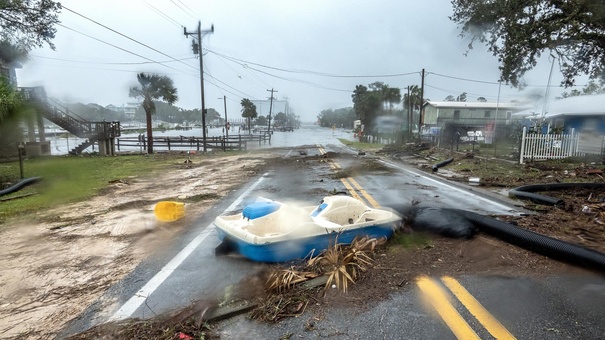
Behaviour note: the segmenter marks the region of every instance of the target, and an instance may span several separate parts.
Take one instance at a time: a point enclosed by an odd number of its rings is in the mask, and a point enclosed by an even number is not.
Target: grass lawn
[[[12,200],[0,201],[0,224],[5,222],[9,218],[47,209],[63,204],[85,200],[94,195],[107,186],[108,182],[138,175],[148,175],[154,171],[158,171],[162,166],[175,162],[172,158],[165,155],[155,155],[149,156],[133,155],[131,156],[107,157],[48,157],[29,159],[24,162],[24,178],[42,176],[42,181],[14,193],[0,197],[2,199],[32,193],[37,193],[27,197]],[[6,183],[15,183],[19,181],[19,162],[0,163],[0,188],[6,187]]]
[[[345,145],[350,147],[353,148],[362,150],[370,152],[374,151],[378,151],[384,147],[384,144],[376,143],[370,143],[351,141],[345,139],[339,138],[338,140]]]

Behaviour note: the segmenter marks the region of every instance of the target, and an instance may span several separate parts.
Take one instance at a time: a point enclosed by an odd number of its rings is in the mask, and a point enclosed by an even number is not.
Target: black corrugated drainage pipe
[[[599,270],[605,272],[605,254],[573,244],[529,231],[499,220],[472,212],[456,209],[445,209],[456,212],[470,221],[481,231],[507,242],[537,253],[565,262]]]
[[[0,190],[0,196],[6,195],[17,191],[23,188],[28,185],[38,182],[41,178],[42,177],[33,177],[25,179],[24,179],[12,186],[6,189],[2,190]]]
[[[432,167],[432,171],[434,172],[438,171],[439,168],[444,166],[450,163],[454,160],[454,158],[450,158],[448,159],[443,161],[435,164]]]
[[[534,192],[545,191],[554,191],[558,190],[579,188],[588,189],[605,189],[605,183],[554,183],[550,184],[543,184],[527,185],[515,188],[510,190],[508,194],[520,198],[530,199],[533,202],[539,204],[553,205],[555,206],[564,204],[564,200],[557,198],[534,193]]]

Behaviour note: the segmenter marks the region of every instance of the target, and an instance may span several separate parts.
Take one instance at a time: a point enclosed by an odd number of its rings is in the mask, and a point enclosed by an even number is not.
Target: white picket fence
[[[582,144],[581,140],[586,140],[572,129],[571,134],[545,134],[527,133],[527,128],[524,126],[521,143],[520,154],[520,163],[523,164],[525,160],[563,159],[574,156],[583,156],[587,154],[602,154],[605,147],[605,137],[601,136],[596,140],[592,139],[590,145]]]

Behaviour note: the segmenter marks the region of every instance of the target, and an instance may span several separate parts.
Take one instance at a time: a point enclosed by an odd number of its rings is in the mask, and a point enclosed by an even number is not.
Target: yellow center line
[[[354,186],[367,200],[374,208],[379,208],[381,207],[379,203],[356,182],[353,178],[349,177],[349,180]]]
[[[362,198],[358,195],[352,186],[343,178],[340,179],[340,180],[349,191],[353,197],[363,202]]]
[[[318,148],[321,155],[325,154],[326,152],[320,144],[316,144],[317,148]]]
[[[441,277],[443,282],[458,299],[479,322],[486,328],[489,333],[497,339],[516,339],[492,314],[483,307],[480,302],[475,299],[458,281],[451,277]]]
[[[333,163],[337,169],[341,169],[341,168],[340,164],[336,163],[338,162],[332,161],[330,162]]]
[[[450,303],[444,289],[430,278],[424,276],[417,279],[417,284],[421,290],[428,298],[430,302],[440,316],[458,339],[480,339],[478,335],[475,332]]]

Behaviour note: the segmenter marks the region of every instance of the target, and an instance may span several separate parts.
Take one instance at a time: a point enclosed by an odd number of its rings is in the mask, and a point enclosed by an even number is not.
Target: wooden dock
[[[206,149],[229,151],[237,150],[238,151],[247,150],[249,145],[258,143],[259,146],[268,143],[270,144],[271,138],[271,134],[265,133],[263,134],[235,135],[231,135],[227,138],[223,136],[213,137],[206,137]],[[165,150],[169,151],[180,150],[194,150],[199,151],[204,149],[203,137],[194,137],[181,136],[177,137],[153,137],[153,146],[154,150]],[[116,145],[117,151],[127,151],[137,147],[141,150],[147,150],[147,138],[143,134],[138,137],[121,137],[116,139]]]

